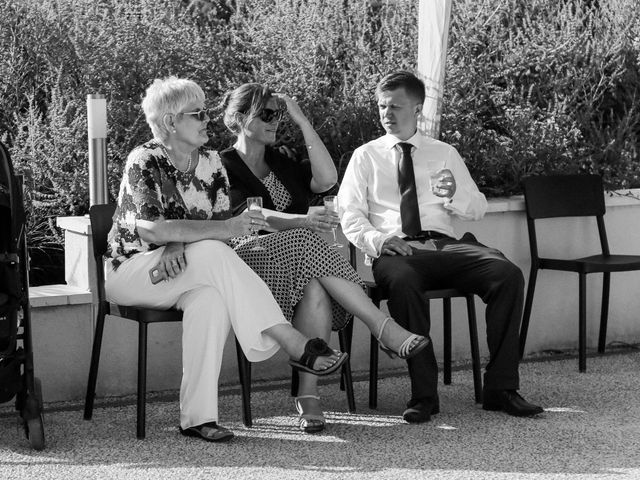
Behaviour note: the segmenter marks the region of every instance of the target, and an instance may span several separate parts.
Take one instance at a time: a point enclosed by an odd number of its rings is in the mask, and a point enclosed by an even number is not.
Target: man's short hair
[[[386,75],[379,82],[376,89],[376,96],[383,92],[393,91],[399,88],[404,88],[408,95],[418,100],[420,104],[423,104],[425,100],[425,87],[424,82],[411,72],[407,71],[397,71]]]

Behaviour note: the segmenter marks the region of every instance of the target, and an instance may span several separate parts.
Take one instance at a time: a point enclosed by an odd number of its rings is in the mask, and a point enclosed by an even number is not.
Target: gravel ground
[[[578,374],[576,358],[552,356],[545,360],[521,364],[522,394],[530,401],[544,405],[545,413],[533,419],[514,418],[498,412],[486,412],[474,404],[471,371],[464,369],[454,372],[452,385],[440,387],[441,413],[424,425],[408,425],[400,418],[410,385],[402,368],[379,381],[379,409],[367,409],[368,384],[365,380],[354,383],[358,413],[347,414],[345,396],[334,382],[321,387],[329,427],[319,436],[300,433],[286,383],[270,389],[259,388],[252,395],[254,427],[247,430],[241,423],[241,402],[236,389],[227,389],[221,399],[221,423],[235,431],[237,437],[227,444],[211,444],[181,436],[177,430],[178,404],[175,394],[155,395],[147,407],[147,437],[143,442],[135,439],[135,408],[128,399],[117,399],[95,410],[93,421],[84,421],[79,404],[46,405],[45,416],[46,450],[35,452],[20,432],[16,414],[5,405],[0,412],[0,478],[13,479],[256,479],[432,479],[640,479],[640,351],[631,350],[588,358],[588,373]]]

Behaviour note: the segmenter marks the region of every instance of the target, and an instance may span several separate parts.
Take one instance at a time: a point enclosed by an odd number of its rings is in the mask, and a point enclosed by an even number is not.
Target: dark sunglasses
[[[274,121],[281,121],[284,115],[284,110],[280,109],[272,110],[274,109],[265,108],[256,116],[261,120],[266,123],[270,123]]]
[[[198,120],[202,122],[202,121],[209,120],[211,117],[210,112],[211,114],[211,109],[203,108],[205,109],[200,109],[196,111],[188,112],[181,112],[181,114],[186,115],[190,115],[195,116]]]

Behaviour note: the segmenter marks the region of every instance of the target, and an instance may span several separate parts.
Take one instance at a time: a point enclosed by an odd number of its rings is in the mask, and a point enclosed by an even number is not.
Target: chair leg
[[[443,326],[444,348],[444,364],[443,368],[444,374],[444,385],[451,385],[452,339],[451,326],[451,298],[443,298]]]
[[[530,273],[527,291],[524,305],[524,309],[520,332],[519,349],[520,358],[522,359],[524,353],[532,307],[532,304],[534,295],[538,269],[536,265],[532,265]]]
[[[348,353],[351,357],[352,344],[353,332],[353,321],[351,321],[341,330],[338,333],[341,351]],[[340,390],[345,391],[345,375],[341,373],[340,382]]]
[[[479,351],[476,313],[474,295],[469,295],[466,297],[469,329],[470,342],[472,357],[472,365],[474,385],[475,401],[477,403],[482,403],[482,386],[481,371]]]
[[[144,439],[146,434],[146,388],[147,354],[147,324],[144,322],[138,322],[139,326],[138,341],[138,382],[137,391],[137,439]]]
[[[373,332],[370,336],[370,354],[369,377],[369,409],[377,409],[377,391],[378,369],[378,361],[379,349],[378,351],[379,344]],[[377,308],[380,308],[380,301],[377,294],[374,289],[369,288],[367,293]]]
[[[369,408],[373,409],[377,409],[377,391],[378,369],[378,343],[373,333],[370,337],[370,360],[369,383]]]
[[[609,299],[610,289],[610,273],[606,271],[603,275],[603,288],[602,295],[601,316],[599,336],[598,347],[598,353],[604,353],[606,345],[606,336],[608,320]]]
[[[85,400],[84,419],[89,420],[91,419],[93,410],[98,371],[104,327],[106,312],[104,305],[99,304],[97,318],[92,350],[89,374]]]
[[[239,373],[242,394],[243,416],[243,424],[248,428],[252,427],[252,419],[250,399],[251,369],[251,365],[244,353],[236,337],[236,349]]]
[[[579,276],[579,372],[586,372],[586,274],[580,273]]]
[[[343,374],[345,378],[346,390],[347,399],[348,403],[348,409],[349,413],[356,413],[355,394],[354,396],[353,382],[350,363],[350,359],[347,359],[343,368]]]
[[[351,354],[351,340],[349,337],[348,326],[338,332],[341,351],[348,353],[349,357],[342,367],[340,384],[342,390],[346,390],[348,405],[348,411],[354,414],[356,410],[354,393],[353,388],[353,383],[350,360],[351,361],[350,352]],[[353,325],[351,321],[349,325]]]
[[[291,386],[291,392],[290,392],[292,397],[297,397],[298,395],[299,383],[299,373],[297,369],[293,368],[292,367]]]

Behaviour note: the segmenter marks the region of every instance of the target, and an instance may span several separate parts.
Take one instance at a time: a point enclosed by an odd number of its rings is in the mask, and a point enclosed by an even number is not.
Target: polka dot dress
[[[364,288],[364,283],[345,258],[322,238],[304,227],[259,236],[259,243],[265,250],[252,250],[256,242],[252,235],[233,239],[231,244],[238,254],[267,284],[287,319],[292,320],[295,307],[302,298],[304,288],[312,278],[339,277],[355,283]],[[263,181],[273,199],[277,210],[283,211],[291,200],[289,193],[271,172]],[[332,300],[332,330],[341,330],[352,318],[336,301]]]

